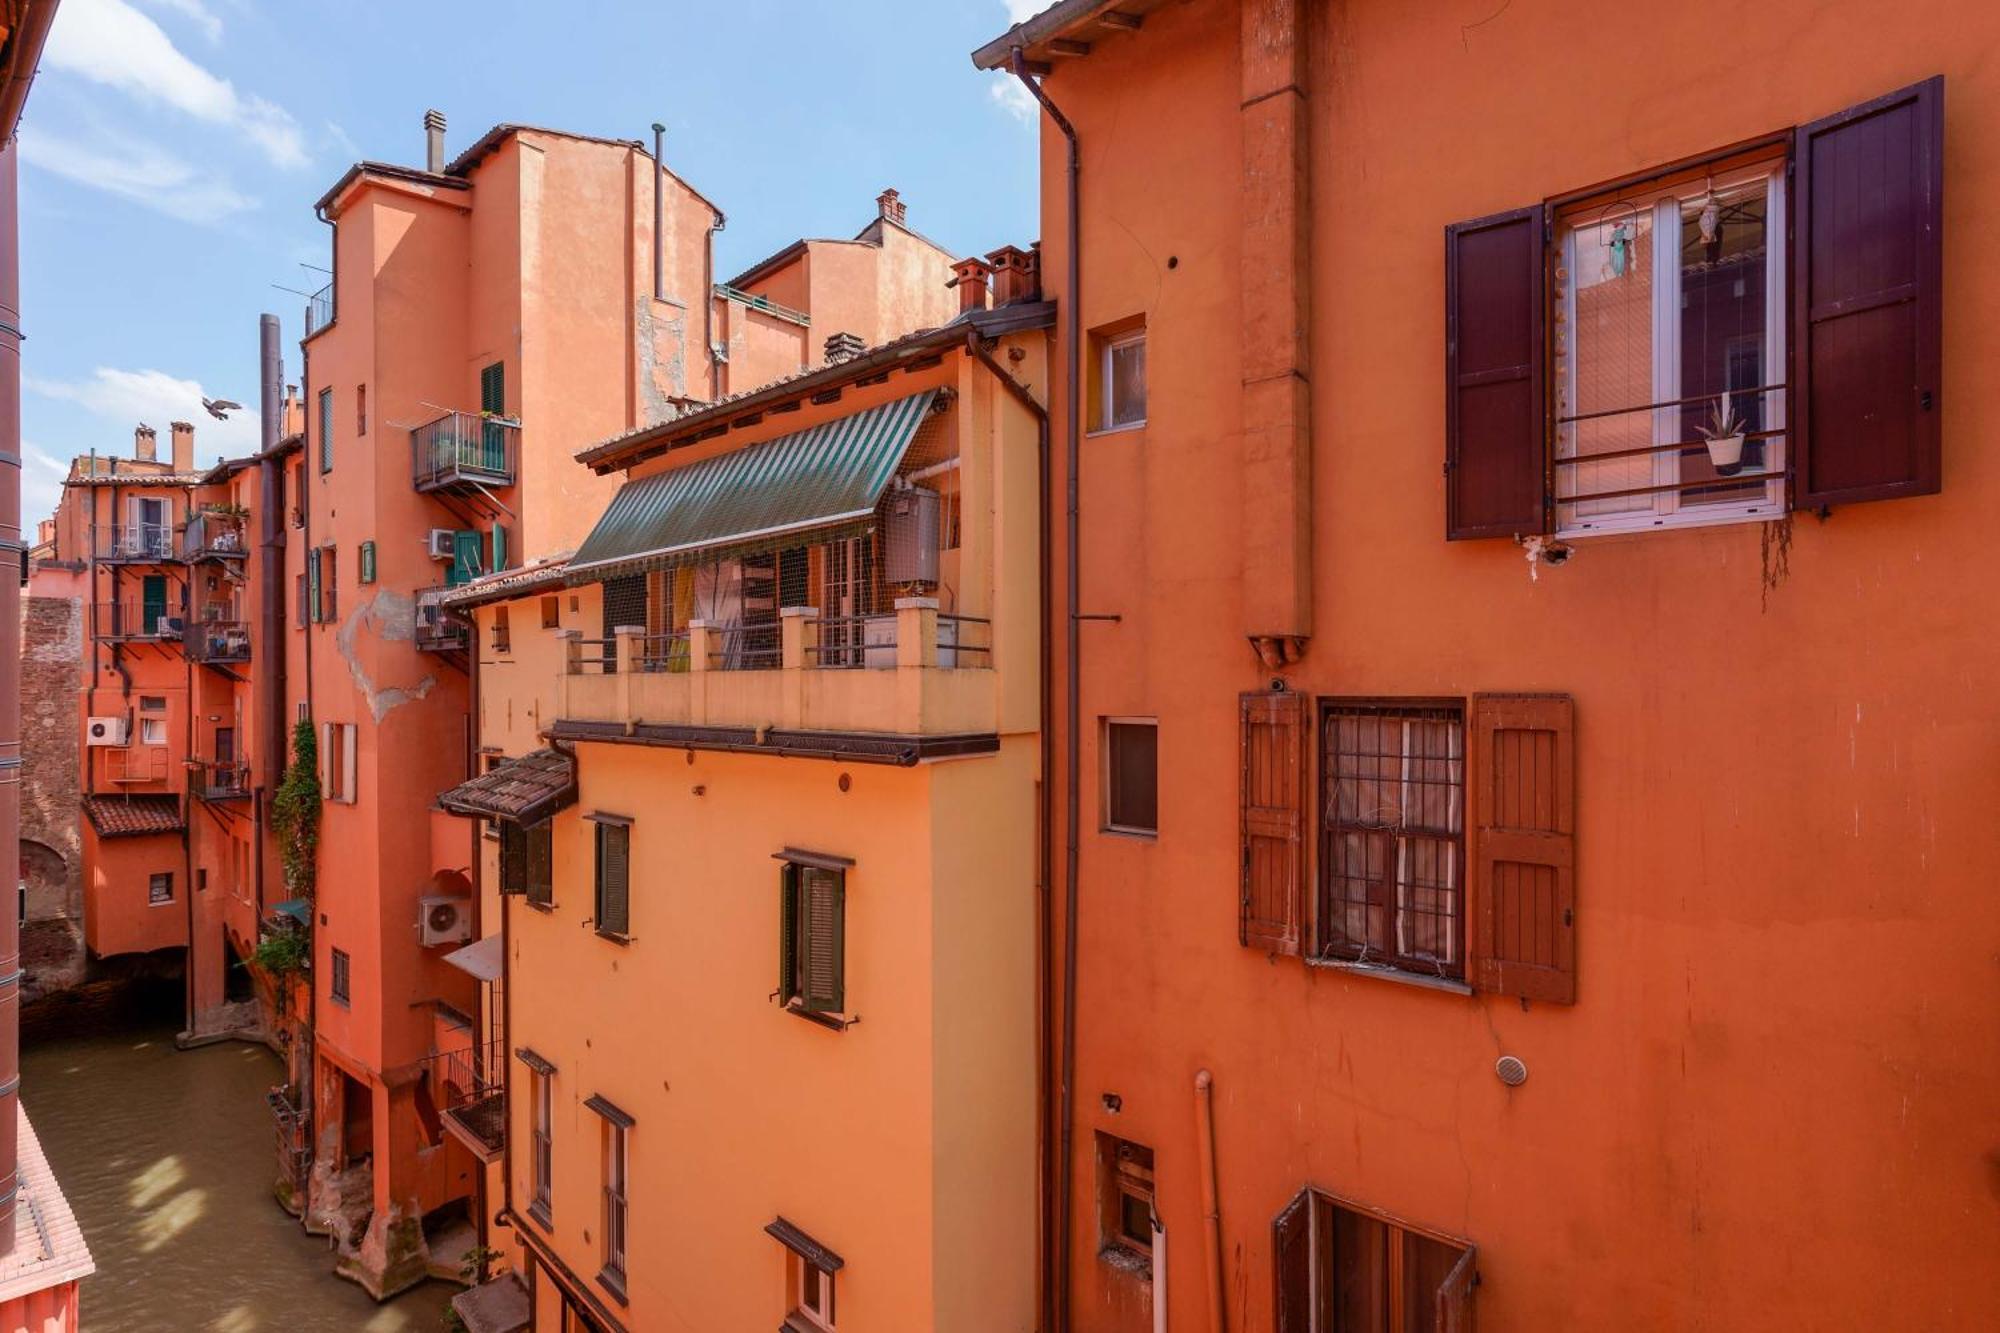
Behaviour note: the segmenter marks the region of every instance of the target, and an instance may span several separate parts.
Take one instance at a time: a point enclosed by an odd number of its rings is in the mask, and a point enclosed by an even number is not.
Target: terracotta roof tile
[[[440,794],[439,805],[449,812],[462,815],[500,818],[524,824],[537,823],[574,802],[576,794],[575,767],[569,755],[547,747],[500,763],[491,770]]]
[[[24,1107],[18,1121],[19,1207],[17,1211],[15,1248],[0,1261],[0,1301],[9,1301],[88,1276],[95,1271],[95,1265],[74,1214],[61,1191]]]
[[[168,794],[137,794],[120,796],[87,796],[83,798],[84,810],[100,837],[136,836],[179,832],[183,826],[179,798]]]

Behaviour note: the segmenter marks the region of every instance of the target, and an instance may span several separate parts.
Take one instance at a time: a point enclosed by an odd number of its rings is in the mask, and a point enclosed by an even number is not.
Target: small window
[[[1417,1230],[1369,1209],[1308,1190],[1295,1198],[1273,1224],[1279,1328],[1333,1328],[1345,1333],[1410,1333],[1414,1330],[1471,1328],[1476,1275],[1474,1247]]]
[[[317,600],[317,620],[322,623],[335,623],[337,619],[337,548],[329,544],[318,549],[315,567],[318,577]]]
[[[1096,1136],[1098,1179],[1100,1255],[1117,1265],[1149,1274],[1154,1232],[1154,1172],[1152,1149],[1100,1132]]]
[[[350,1004],[350,956],[346,951],[336,948],[331,950],[331,961],[329,993],[332,1000],[344,1006]]]
[[[361,542],[359,549],[359,582],[364,585],[373,585],[377,579],[376,545],[373,540]]]
[[[1463,915],[1465,766],[1464,715],[1459,703],[1328,701],[1322,715],[1322,768],[1325,806],[1320,857],[1320,952],[1327,957],[1453,980],[1465,976]]]
[[[207,888],[208,869],[204,866],[195,870],[195,886],[198,892],[205,892]],[[231,855],[236,854],[232,848]]]
[[[1146,333],[1140,330],[1104,339],[1102,343],[1102,360],[1099,368],[1101,405],[1099,429],[1112,429],[1145,424],[1147,418]]]
[[[320,756],[323,800],[348,804],[356,802],[357,727],[353,724],[326,722],[322,728],[322,752]]]
[[[367,388],[365,384],[356,385],[355,397],[356,425],[355,429],[357,437],[366,435],[368,429],[367,406]]]
[[[595,928],[599,934],[620,938],[629,936],[629,861],[630,827],[625,822],[600,819],[595,825],[596,862],[595,883]]]
[[[547,595],[540,598],[541,627],[545,629],[560,628],[560,598],[555,595]]]
[[[330,472],[333,465],[333,430],[334,408],[333,389],[325,388],[318,394],[319,470],[323,473]]]
[[[1106,719],[1104,724],[1103,827],[1106,831],[1147,836],[1157,835],[1157,722],[1153,719]]]
[[[162,696],[141,696],[139,705],[142,712],[165,712],[168,706],[166,698]]]
[[[532,1198],[529,1211],[547,1226],[552,1222],[552,1196],[553,1070],[547,1067],[535,1068],[531,1066],[531,1137],[532,1141],[531,1170]]]
[[[501,893],[523,896],[532,906],[548,907],[552,899],[552,822],[546,821],[525,829],[511,821],[499,821],[501,884]]]
[[[509,618],[509,607],[502,605],[494,608],[492,627],[492,644],[495,652],[506,653],[511,651],[511,644]]]
[[[602,1269],[600,1280],[620,1294],[624,1293],[626,1280],[628,1208],[628,1144],[629,1126],[615,1117],[609,1104],[595,1097],[590,1104],[603,1115],[602,1139],[604,1191]]]
[[[311,622],[314,605],[308,574],[303,572],[295,576],[295,588],[296,604],[295,629],[302,629]]]
[[[169,872],[151,874],[149,879],[148,892],[148,905],[161,905],[173,902],[173,875]]]
[[[844,1010],[845,862],[839,858],[788,859],[801,853],[781,853],[785,862],[781,879],[781,950],[779,1002],[795,1012],[817,1016],[840,1015]]]
[[[794,1254],[789,1261],[793,1277],[792,1318],[811,1328],[832,1333],[836,1329],[835,1274],[822,1268],[807,1258]]]
[[[141,744],[152,746],[164,746],[167,742],[167,724],[165,719],[154,717],[141,717]]]

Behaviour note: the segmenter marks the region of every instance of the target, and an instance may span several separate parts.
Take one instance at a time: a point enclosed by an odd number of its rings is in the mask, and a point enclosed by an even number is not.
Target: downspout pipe
[[[285,525],[282,509],[283,462],[275,453],[283,432],[282,363],[279,318],[266,312],[259,319],[260,370],[259,635],[261,647],[256,656],[256,674],[262,677],[255,690],[265,715],[263,773],[254,808],[258,853],[255,859],[259,921],[265,912],[264,873],[264,830],[268,809],[266,794],[281,783],[287,760],[285,691],[287,677],[284,626],[284,571]]]
[[[1226,1312],[1219,1216],[1212,1095],[1213,1075],[1205,1067],[1197,1073],[1195,1081],[1199,1186],[1204,1235],[1204,1255],[1209,1333],[1226,1333]]]
[[[1078,472],[1081,413],[1079,399],[1082,370],[1080,306],[1080,149],[1077,131],[1030,74],[1024,50],[1017,44],[1010,52],[1011,73],[1027,88],[1066,140],[1066,272],[1063,305],[1065,440],[1065,570],[1064,645],[1065,665],[1063,941],[1060,1070],[1058,1078],[1058,1146],[1050,1325],[1055,1333],[1066,1333],[1070,1326],[1070,1225],[1074,1146],[1074,1111],[1080,779],[1079,505]]]
[[[664,141],[665,125],[655,121],[651,126],[653,133],[653,296],[656,301],[666,300],[664,252]]]

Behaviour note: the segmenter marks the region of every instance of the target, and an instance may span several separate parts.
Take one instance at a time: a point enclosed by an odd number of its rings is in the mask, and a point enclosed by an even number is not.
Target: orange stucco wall
[[[83,821],[85,943],[96,957],[145,952],[184,945],[188,937],[188,877],[182,841],[178,833],[100,838],[88,820]],[[149,902],[150,878],[160,872],[173,876],[172,899],[159,905]]]
[[[1478,1245],[1481,1329],[1977,1327],[2000,1320],[1989,1127],[2000,1079],[1990,944],[1996,933],[1992,689],[2000,646],[1983,614],[2000,561],[1987,530],[2000,479],[1986,444],[2000,401],[1988,384],[2000,274],[1984,221],[2000,206],[1999,17],[1982,5],[1919,0],[1885,16],[1867,3],[1599,8],[1308,4],[1313,641],[1289,685],[1313,695],[1468,696],[1480,690],[1564,691],[1576,699],[1578,994],[1572,1007],[1445,993],[1275,959],[1237,946],[1236,694],[1270,681],[1244,643],[1243,549],[1259,507],[1243,490],[1241,329],[1246,304],[1270,295],[1243,286],[1239,5],[1165,6],[1052,73],[1047,88],[1082,134],[1083,326],[1144,316],[1151,364],[1147,426],[1082,441],[1082,610],[1123,618],[1083,628],[1083,774],[1097,773],[1096,718],[1127,713],[1160,719],[1159,838],[1102,836],[1095,781],[1082,796],[1077,1188],[1069,1202],[1077,1328],[1133,1331],[1151,1326],[1147,1284],[1098,1260],[1090,1136],[1099,1129],[1152,1146],[1173,1261],[1165,1295],[1175,1327],[1206,1317],[1192,1080],[1213,1070],[1224,1289],[1232,1328],[1271,1327],[1272,1218],[1307,1183]],[[1536,582],[1513,544],[1443,540],[1443,228],[1810,120],[1942,71],[1946,80],[1944,491],[1935,497],[1854,506],[1791,524],[1789,573],[1768,590],[1758,523],[1590,540]],[[1059,294],[1065,270],[1062,139],[1044,128],[1044,283]],[[1529,1081],[1510,1092],[1492,1074],[1503,1052],[1526,1061]]]

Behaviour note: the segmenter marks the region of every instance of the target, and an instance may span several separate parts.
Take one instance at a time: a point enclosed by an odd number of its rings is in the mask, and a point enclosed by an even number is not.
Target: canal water
[[[263,1094],[283,1075],[279,1061],[263,1047],[231,1042],[182,1053],[173,1046],[177,1023],[132,1014],[76,1013],[75,1020],[24,1015],[22,1098],[96,1261],[97,1271],[81,1285],[83,1333],[436,1333],[444,1327],[452,1285],[433,1281],[380,1306],[355,1284],[334,1276],[326,1239],[309,1236],[272,1199],[275,1133]],[[168,994],[170,1008],[147,1005],[152,1014],[178,1011],[177,985]]]

